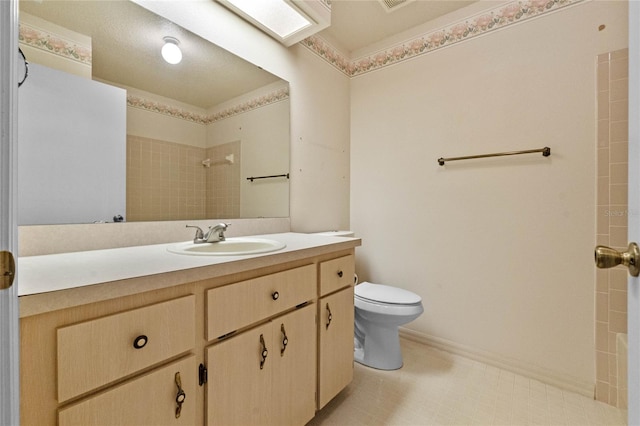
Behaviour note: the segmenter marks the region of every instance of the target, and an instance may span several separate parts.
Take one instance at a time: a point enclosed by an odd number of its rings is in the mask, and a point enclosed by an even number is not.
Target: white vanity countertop
[[[216,277],[305,258],[335,251],[352,249],[361,244],[361,239],[354,238],[295,233],[256,235],[256,237],[276,240],[285,243],[286,247],[278,251],[260,254],[236,256],[195,256],[171,253],[166,249],[178,243],[173,243],[89,251],[25,257],[18,258],[18,290],[20,298],[20,317],[50,310],[75,305],[73,301],[65,302],[74,292],[62,291],[73,289],[78,291],[107,292],[113,290],[114,294],[123,295]],[[44,302],[50,307],[34,308],[35,304],[23,303],[36,298],[39,306]],[[107,291],[102,284],[109,284]]]

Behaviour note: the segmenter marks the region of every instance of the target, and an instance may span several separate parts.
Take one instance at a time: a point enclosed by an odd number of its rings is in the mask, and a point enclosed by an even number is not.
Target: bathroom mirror
[[[289,213],[289,94],[287,82],[129,1],[61,0],[20,0],[20,45],[30,63],[39,64],[126,90],[126,161],[126,212],[121,212],[126,221],[140,221],[274,217],[287,217]],[[184,57],[178,65],[171,65],[163,61],[160,52],[165,37],[176,39]],[[19,220],[20,225],[70,223],[47,215],[43,222]],[[87,174],[76,175],[64,186],[71,192],[88,178]],[[73,223],[91,223],[108,219],[89,217],[74,219]],[[54,210],[41,203],[41,210]]]

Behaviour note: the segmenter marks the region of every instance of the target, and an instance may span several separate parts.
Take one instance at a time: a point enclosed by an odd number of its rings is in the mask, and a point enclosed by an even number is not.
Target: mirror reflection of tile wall
[[[206,158],[210,160],[210,168],[207,169],[206,178],[206,183],[207,187],[205,200],[206,214],[207,218],[239,218],[240,214],[241,154],[240,141],[236,141],[211,147],[206,150]]]
[[[206,149],[153,139],[128,135],[127,140],[127,221],[154,221],[217,218],[237,218],[240,214],[240,142],[233,142]],[[233,163],[225,158],[233,154]],[[208,159],[209,168],[202,163]]]
[[[627,218],[629,214],[627,196],[628,184],[627,180],[628,156],[628,49],[598,55],[597,71],[598,89],[598,139],[597,162],[598,166],[597,209],[597,243],[625,251],[627,247]],[[627,408],[626,393],[626,353],[618,350],[620,339],[625,340],[627,329],[627,269],[615,268],[613,269],[598,269],[596,273],[595,315],[596,323],[596,399],[621,408]]]

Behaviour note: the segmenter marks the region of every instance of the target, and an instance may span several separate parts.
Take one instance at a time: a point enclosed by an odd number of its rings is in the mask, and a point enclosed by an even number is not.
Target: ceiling
[[[20,10],[92,38],[92,70],[94,78],[143,90],[206,109],[280,79],[129,1],[71,0],[20,0]],[[347,53],[352,52],[466,6],[475,1],[451,0],[409,0],[391,12],[386,11],[380,0],[332,0],[332,25],[320,33]],[[165,35],[179,39],[184,61],[177,65],[169,65],[162,60],[159,54]],[[384,0],[394,2],[403,0]]]
[[[92,38],[92,78],[140,89],[206,109],[281,79],[273,75],[129,1],[45,0],[24,1],[20,0],[20,11],[25,12]],[[176,65],[168,65],[160,56],[164,35],[179,39],[184,61]]]
[[[467,6],[478,1],[448,0],[409,0],[394,8],[389,12],[382,0],[332,0],[332,9],[331,26],[319,34],[328,34],[331,39],[339,43],[343,49],[350,53],[385,39],[389,37]]]

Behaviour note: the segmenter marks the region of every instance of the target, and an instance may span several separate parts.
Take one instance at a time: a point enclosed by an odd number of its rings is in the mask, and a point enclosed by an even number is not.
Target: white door
[[[16,186],[15,182],[17,159],[16,145],[17,123],[18,70],[17,45],[17,17],[18,5],[17,0],[0,0],[0,180],[0,358],[0,425],[7,425],[11,426],[19,424],[19,382],[18,293],[16,284],[6,288],[9,284],[8,276],[11,253],[17,253]]]
[[[629,159],[629,171],[628,178],[629,198],[628,233],[628,241],[640,242],[640,2],[630,1],[629,6]],[[628,283],[628,406],[628,425],[640,425],[640,277],[629,276]]]

